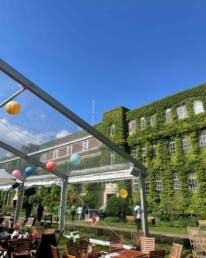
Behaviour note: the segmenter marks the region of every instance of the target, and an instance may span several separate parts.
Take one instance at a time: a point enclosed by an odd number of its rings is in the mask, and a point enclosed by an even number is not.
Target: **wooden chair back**
[[[81,256],[81,255],[76,244],[77,243],[68,243],[65,247],[65,253],[66,255],[75,256],[76,258],[80,258]]]
[[[190,242],[192,249],[193,256],[198,258],[199,257],[204,257],[204,255],[206,248],[206,232],[202,230],[199,229],[201,228],[193,227],[195,228],[190,227],[189,226],[188,231]]]
[[[123,249],[124,240],[122,236],[115,236],[117,237],[112,237],[110,240],[109,252],[110,251],[111,251],[119,249]]]
[[[169,258],[180,258],[182,253],[183,247],[183,245],[175,243],[173,243],[171,248]]]
[[[145,237],[140,237],[140,247],[141,251],[145,254],[148,254],[150,251],[154,251],[155,249],[155,238]]]
[[[155,251],[150,251],[148,255],[148,258],[164,258],[165,254],[165,251],[163,250],[153,250]]]
[[[89,240],[90,239],[86,237],[83,237],[76,239],[76,245],[78,250],[80,254],[85,253],[87,253],[89,244],[90,244]]]
[[[29,255],[29,254],[32,249],[32,244],[33,240],[31,239],[17,239],[16,243],[15,244],[14,249],[13,256],[16,256],[21,254],[21,256],[25,256]]]
[[[57,247],[50,245],[52,258],[60,258],[59,253]]]

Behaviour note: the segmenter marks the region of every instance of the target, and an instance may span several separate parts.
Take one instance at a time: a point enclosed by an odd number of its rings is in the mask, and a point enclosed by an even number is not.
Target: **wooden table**
[[[130,258],[143,257],[144,255],[141,251],[135,250],[122,249],[120,250],[115,250],[110,253],[108,253],[108,257],[111,253],[111,258]],[[112,254],[114,253],[115,253],[119,254],[114,256]]]

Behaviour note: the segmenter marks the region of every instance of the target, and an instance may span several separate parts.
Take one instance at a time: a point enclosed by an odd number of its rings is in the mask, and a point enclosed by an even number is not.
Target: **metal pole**
[[[24,193],[25,189],[24,184],[23,182],[18,188],[17,192],[18,196],[16,207],[14,219],[14,223],[15,225],[18,221],[22,207],[23,203]]]
[[[66,207],[67,193],[67,189],[68,177],[67,177],[63,179],[60,180],[62,180],[61,195],[60,207],[59,222],[59,228],[60,232],[64,230],[66,215],[65,217],[66,211]]]
[[[140,194],[141,203],[142,213],[142,228],[144,235],[144,236],[148,236],[149,235],[148,226],[147,214],[146,203],[146,190],[145,179],[144,175],[140,175],[139,178]]]

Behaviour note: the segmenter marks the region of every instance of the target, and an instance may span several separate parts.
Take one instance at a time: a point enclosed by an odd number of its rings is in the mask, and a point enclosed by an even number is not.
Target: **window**
[[[131,122],[130,120],[128,124],[129,130],[129,135],[131,135],[135,133],[136,131],[136,120],[131,120]]]
[[[166,114],[165,112],[166,116],[166,121],[169,122],[173,120],[172,117],[172,110],[173,109],[169,108],[167,109],[166,110]]]
[[[172,139],[169,143],[169,153],[171,154],[175,154],[176,148],[175,141],[173,140]]]
[[[110,136],[114,136],[115,134],[115,124],[112,124],[110,128]]]
[[[183,139],[182,142],[183,149],[185,152],[192,148],[192,146],[188,137],[187,137]]]
[[[197,182],[197,177],[194,173],[190,173],[192,174],[189,174],[189,189],[190,189],[194,192],[198,191],[197,190],[198,185]]]
[[[115,155],[112,151],[110,154],[110,165],[113,165],[115,162]]]
[[[173,176],[174,186],[174,190],[179,190],[180,188],[180,183],[178,175],[175,173]]]
[[[131,149],[131,153],[130,153],[132,157],[136,159],[137,157],[137,147],[136,146]]]
[[[85,151],[89,149],[89,140],[84,140],[82,143],[82,150]]]
[[[194,113],[197,114],[205,112],[204,111],[204,107],[202,101],[198,100],[193,103]]]
[[[146,182],[145,186],[146,190],[146,194],[149,194],[150,190],[149,180],[147,179],[146,178]]]
[[[73,151],[73,145],[71,144],[67,146],[66,149],[66,153],[67,155],[71,155]]]
[[[200,134],[199,141],[199,145],[202,146],[206,146],[206,130],[202,130]]]
[[[43,153],[41,156],[41,161],[44,162],[46,161],[46,153]]]
[[[156,116],[154,115],[150,117],[150,123],[151,127],[154,127],[156,124]]]
[[[58,149],[54,149],[56,150],[53,150],[53,158],[51,159],[57,159],[58,157],[58,151],[59,153]]]
[[[144,129],[146,125],[145,120],[145,119],[146,118],[142,117],[140,119],[140,128],[143,129]]]
[[[146,148],[144,146],[142,149],[142,156],[143,162],[146,162],[147,152]]]
[[[133,179],[133,191],[134,193],[139,191],[139,183],[138,179]]]
[[[153,157],[156,161],[157,155],[157,145],[155,144],[153,144],[152,149],[153,153]]]
[[[177,110],[178,119],[183,119],[188,117],[186,106],[184,105],[185,106],[178,107]]]
[[[161,179],[159,175],[156,175],[155,182],[155,188],[157,192],[160,192],[162,190],[162,186]]]

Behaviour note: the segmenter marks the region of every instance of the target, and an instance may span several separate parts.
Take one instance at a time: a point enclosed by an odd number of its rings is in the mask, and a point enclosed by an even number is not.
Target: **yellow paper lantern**
[[[18,103],[14,101],[11,101],[7,103],[5,107],[7,112],[8,113],[12,115],[15,115],[19,113],[21,109],[20,103],[19,105]]]
[[[120,197],[124,199],[126,199],[128,195],[128,193],[126,189],[121,189],[119,193]]]

